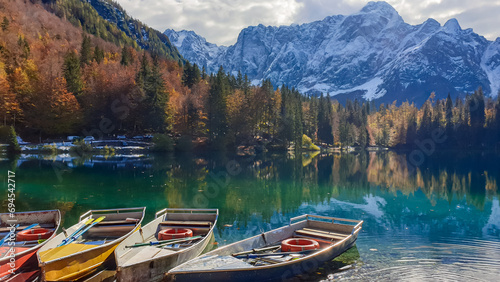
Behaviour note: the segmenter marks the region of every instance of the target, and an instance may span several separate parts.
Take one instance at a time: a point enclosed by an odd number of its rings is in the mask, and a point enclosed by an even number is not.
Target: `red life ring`
[[[191,229],[181,228],[170,228],[162,230],[158,233],[158,239],[161,240],[165,240],[182,238],[191,237],[193,236],[193,232]]]
[[[31,228],[33,229],[25,230],[21,231],[17,233],[17,241],[31,241],[50,238],[54,231],[43,228]]]
[[[318,242],[314,240],[308,239],[291,238],[289,239],[283,240],[281,244],[281,250],[284,252],[298,252],[302,251],[309,250],[319,249],[320,246]]]

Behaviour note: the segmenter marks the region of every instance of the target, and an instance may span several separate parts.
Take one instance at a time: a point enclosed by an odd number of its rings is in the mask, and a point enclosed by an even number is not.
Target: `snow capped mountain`
[[[168,36],[172,44],[174,44],[185,58],[192,58],[188,60],[192,63],[196,63],[200,67],[212,65],[212,62],[216,60],[228,47],[220,46],[207,42],[206,39],[198,35],[192,31],[185,31],[185,30],[177,32],[171,29],[168,29],[163,33]]]
[[[226,71],[236,73],[240,70],[256,83],[264,79],[271,79],[274,85],[286,84],[304,93],[329,93],[339,99],[360,98],[382,102],[403,101],[407,100],[423,103],[433,90],[440,99],[449,93],[455,96],[472,92],[481,86],[485,93],[495,96],[500,89],[500,38],[493,43],[469,29],[463,30],[456,19],[451,19],[443,26],[433,19],[429,19],[422,24],[413,26],[406,23],[392,6],[385,2],[370,2],[359,12],[350,16],[337,15],[307,24],[275,27],[259,25],[243,29],[234,45],[227,47],[219,47],[208,42],[202,37],[191,31],[180,31],[166,30],[166,34],[184,57],[193,63],[206,67],[207,72],[216,72],[221,64]]]

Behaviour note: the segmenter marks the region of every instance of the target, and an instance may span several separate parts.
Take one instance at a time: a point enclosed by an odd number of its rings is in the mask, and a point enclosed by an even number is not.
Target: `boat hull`
[[[90,211],[81,216],[79,223],[69,228],[64,235],[62,232],[55,237],[37,252],[38,262],[42,271],[42,281],[74,281],[93,274],[96,269],[109,261],[114,260],[113,254],[119,243],[138,230],[139,230],[144,214],[145,208],[125,208],[127,209],[97,210]],[[129,232],[109,242],[92,244],[72,243],[57,247],[66,238],[67,234],[72,234],[82,226],[90,218],[97,218],[101,216],[105,217],[103,223],[107,220],[111,222],[116,221],[122,221],[128,218],[136,220],[135,226],[130,227]],[[117,230],[121,230],[122,225],[117,225]],[[91,228],[86,234],[90,234],[93,232]],[[103,225],[105,230],[109,228]],[[102,227],[96,227],[98,231]]]
[[[361,229],[362,221],[347,220],[358,223],[354,226],[350,226],[334,223],[323,222],[312,220],[305,220],[252,237],[220,248],[173,269],[166,276],[164,281],[236,281],[240,282],[249,281],[285,281],[301,274],[313,272],[324,263],[340,255],[353,246]],[[274,245],[287,238],[294,236],[297,231],[306,228],[317,228],[325,230],[334,230],[342,232],[345,236],[343,239],[333,242],[328,246],[316,252],[298,259],[272,264],[261,266],[253,266],[244,262],[238,263],[238,259],[233,258],[232,254],[264,247],[268,245]],[[317,217],[321,219],[333,219],[325,217],[306,215],[311,218]],[[279,251],[276,255],[280,255]]]
[[[295,276],[307,273],[311,273],[324,263],[331,260],[345,252],[354,245],[355,238],[352,240],[347,241],[337,248],[331,250],[331,252],[326,253],[288,264],[280,266],[276,266],[265,268],[248,269],[240,270],[236,269],[232,270],[226,270],[188,273],[190,272],[182,273],[168,274],[164,281],[186,282],[195,281],[234,281],[241,282],[264,281],[286,281],[293,278]]]
[[[190,209],[166,209],[167,214],[152,221],[142,228],[140,232],[135,233],[121,243],[115,254],[117,263],[117,281],[123,282],[146,281],[154,282],[155,281],[160,281],[165,278],[165,273],[172,268],[188,261],[200,255],[207,247],[213,237],[213,228],[216,224],[218,212],[217,210],[207,210],[212,213],[204,214],[191,214],[189,213],[175,214],[168,213],[170,211],[185,211]],[[192,220],[206,220],[212,222],[212,226],[205,235],[202,240],[190,247],[176,252],[170,252],[162,250],[152,246],[141,247],[141,252],[159,253],[159,255],[139,261],[133,261],[134,258],[126,262],[122,256],[129,250],[124,246],[132,245],[136,243],[142,243],[153,237],[159,230],[159,224],[171,216],[175,216],[179,219],[187,221]],[[165,252],[165,255],[161,255],[161,252]],[[200,211],[199,209],[194,211]]]
[[[0,266],[0,279],[5,276],[12,274],[22,268],[29,270],[36,269],[38,267],[36,259],[36,252],[38,248],[34,250],[22,255],[16,255],[13,261],[14,261],[12,265],[7,261]],[[10,247],[1,247],[0,254],[3,254],[9,252]]]
[[[47,281],[73,281],[91,274],[96,268],[100,266],[109,259],[110,259],[119,242],[115,244],[101,248],[92,249],[83,253],[76,254],[65,258],[54,261],[41,264],[43,278]]]
[[[190,260],[200,255],[208,243],[208,239],[203,244],[185,253],[177,253],[161,258],[155,259],[125,267],[118,266],[117,271],[117,277],[118,281],[123,282],[146,281],[161,281],[168,270],[174,267]]]

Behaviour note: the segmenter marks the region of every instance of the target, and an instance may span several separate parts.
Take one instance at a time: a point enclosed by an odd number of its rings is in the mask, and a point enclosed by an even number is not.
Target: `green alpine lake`
[[[408,161],[409,152],[381,151],[312,156],[305,153],[297,156],[283,154],[252,157],[229,156],[222,154],[193,155],[189,154],[104,156],[73,157],[69,155],[48,156],[40,155],[24,155],[0,161],[2,185],[2,213],[7,211],[7,179],[9,170],[15,172],[16,194],[15,204],[17,211],[60,209],[63,216],[62,226],[68,227],[76,223],[80,215],[90,209],[147,206],[145,222],[153,219],[155,212],[166,207],[177,208],[218,208],[220,213],[215,234],[214,247],[225,245],[288,224],[291,218],[305,213],[364,220],[363,228],[354,247],[336,259],[321,266],[318,271],[296,278],[304,281],[337,280],[389,281],[393,280],[424,281],[452,280],[485,281],[497,280],[500,274],[500,209],[498,184],[500,180],[500,154],[493,152],[436,152],[425,158],[418,167]]]

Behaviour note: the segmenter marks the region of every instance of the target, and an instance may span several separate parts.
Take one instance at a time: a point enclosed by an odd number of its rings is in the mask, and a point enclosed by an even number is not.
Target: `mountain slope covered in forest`
[[[167,36],[152,28],[129,16],[126,12],[118,3],[108,0],[44,0],[44,5],[46,9],[54,13],[58,16],[66,19],[76,26],[81,28],[88,33],[119,45],[129,45],[135,48],[140,47],[141,49],[148,50],[155,54],[178,61],[183,59],[182,58],[175,46],[171,44]]]

